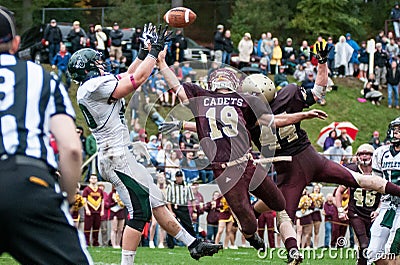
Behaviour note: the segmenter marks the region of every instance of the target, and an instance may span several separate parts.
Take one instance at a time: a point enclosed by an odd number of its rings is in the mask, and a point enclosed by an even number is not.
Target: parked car
[[[185,37],[187,41],[187,49],[184,50],[184,58],[189,61],[192,60],[200,60],[201,58],[201,54],[205,54],[207,56],[207,60],[212,60],[214,56],[213,55],[214,52],[212,50],[200,45],[192,39],[187,37]]]
[[[32,27],[25,31],[21,36],[21,42],[17,54],[19,58],[27,60],[31,60],[38,64],[45,63],[49,63],[49,51],[48,46],[45,46],[43,39],[45,30],[48,24],[41,24]],[[70,31],[72,27],[72,24],[57,23],[57,25],[60,29],[62,33],[62,39],[68,49],[71,45],[69,41],[67,41],[67,36]],[[85,30],[81,29],[86,36]]]

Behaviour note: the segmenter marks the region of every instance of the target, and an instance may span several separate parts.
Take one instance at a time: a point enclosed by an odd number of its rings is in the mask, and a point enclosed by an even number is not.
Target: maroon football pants
[[[101,218],[100,213],[91,213],[91,215],[86,215],[85,213],[84,226],[84,233],[87,245],[90,246],[90,245],[95,246],[99,246],[99,231],[101,223]],[[92,244],[90,244],[90,234],[92,230]]]

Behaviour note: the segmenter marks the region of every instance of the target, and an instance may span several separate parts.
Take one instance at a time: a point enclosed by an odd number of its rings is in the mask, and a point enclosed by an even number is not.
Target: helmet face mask
[[[266,76],[262,74],[254,74],[247,76],[244,80],[241,86],[242,92],[245,92],[258,96],[264,95],[262,97],[264,101],[270,102],[275,98],[276,94],[276,90],[273,81]]]
[[[81,82],[92,77],[99,76],[101,75],[100,70],[104,70],[104,66],[101,62],[101,53],[89,48],[85,48],[77,51],[73,54],[68,63],[68,71],[70,74],[72,79],[78,82]]]
[[[220,89],[227,89],[232,91],[236,91],[239,85],[239,80],[236,75],[236,74],[233,70],[226,68],[221,68],[212,72],[208,81],[208,89],[212,91],[216,91]]]
[[[372,156],[374,152],[374,148],[369,144],[364,144],[360,145],[356,152],[357,160],[357,164],[364,166],[368,166],[372,164]]]
[[[398,117],[389,124],[388,134],[388,138],[393,145],[397,147],[400,146],[400,117]]]

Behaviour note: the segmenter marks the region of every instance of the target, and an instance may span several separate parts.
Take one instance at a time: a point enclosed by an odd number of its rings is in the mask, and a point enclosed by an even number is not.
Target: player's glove
[[[139,159],[143,156],[146,157],[147,161],[150,161],[150,155],[147,149],[147,147],[145,143],[140,141],[137,141],[132,143],[132,152],[137,159]]]
[[[325,46],[325,48],[323,48],[323,43],[321,42],[317,43],[316,44],[316,50],[317,54],[313,53],[311,54],[317,59],[319,64],[323,64],[327,62],[327,58],[329,53],[333,47],[333,46],[328,47],[327,43]]]
[[[145,59],[149,52],[149,50],[148,48],[151,41],[151,39],[156,38],[157,33],[156,32],[155,26],[152,25],[152,23],[147,24],[149,25],[145,24],[144,26],[142,34],[139,38],[140,42],[140,46],[138,55],[138,59],[143,60]]]
[[[158,55],[164,48],[166,43],[170,40],[172,33],[172,31],[167,33],[168,27],[168,25],[165,26],[163,30],[161,23],[158,28],[157,35],[151,39],[151,49],[149,53],[152,56],[157,59]]]
[[[183,127],[183,121],[175,120],[173,121],[167,122],[163,122],[158,128],[160,133],[168,134],[172,132],[177,130],[181,130]]]

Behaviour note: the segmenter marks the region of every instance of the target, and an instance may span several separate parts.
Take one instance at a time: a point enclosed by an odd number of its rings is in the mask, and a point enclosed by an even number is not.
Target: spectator
[[[88,156],[89,157],[93,156],[97,151],[97,146],[96,141],[92,133],[86,139],[85,143],[85,147],[86,153]],[[96,158],[92,160],[92,162],[88,164],[88,172],[86,176],[85,181],[88,181],[90,176],[93,174],[99,175],[97,173],[97,155]]]
[[[278,90],[288,85],[289,83],[287,77],[287,76],[284,72],[286,67],[284,66],[280,66],[279,69],[279,73],[275,74],[274,79],[274,83],[277,89]]]
[[[250,60],[251,55],[253,51],[253,42],[252,42],[250,33],[246,32],[243,37],[240,41],[238,45],[239,55],[239,64],[238,68],[241,69],[244,67],[245,67],[249,66]]]
[[[97,41],[96,37],[95,26],[94,24],[90,24],[89,26],[89,30],[87,34],[87,43],[86,47],[89,47],[93,49],[96,49],[97,45]]]
[[[158,248],[164,248],[164,244],[166,233],[164,229],[159,225],[158,224],[157,220],[155,219],[153,215],[152,214],[151,224],[149,234],[149,247],[151,248],[155,248],[155,243],[154,239],[157,231],[157,234]],[[166,198],[167,193],[166,192],[167,183],[164,172],[161,171],[157,173],[157,185],[160,189]]]
[[[359,79],[364,82],[367,81],[367,76],[369,64],[369,53],[367,52],[366,45],[366,41],[362,41],[360,50],[359,51],[359,63],[360,61],[359,70],[360,70]]]
[[[293,75],[293,76],[298,82],[302,82],[304,81],[306,77],[306,73],[305,68],[306,64],[305,63],[303,64],[298,64],[296,67],[296,69]]]
[[[59,80],[62,80],[63,73],[64,74],[66,82],[66,86],[67,92],[70,87],[71,83],[71,79],[67,68],[70,57],[71,59],[71,55],[67,50],[65,44],[61,44],[60,47],[60,51],[55,55],[51,61],[53,71],[54,70],[55,70],[57,65],[57,67]]]
[[[182,30],[177,30],[172,40],[171,49],[172,56],[174,60],[174,61],[178,61],[179,63],[184,61],[184,50],[187,49],[187,41],[185,37],[183,35]]]
[[[350,138],[347,133],[347,130],[342,128],[340,136],[337,138],[340,139],[342,145],[341,145],[342,147],[348,155],[352,155],[352,146],[351,144],[352,142]]]
[[[196,165],[199,170],[199,177],[202,181],[202,183],[208,183],[213,181],[213,172],[210,167],[210,163],[209,159],[205,156],[205,153],[201,150],[200,149],[197,153],[198,157],[195,161],[196,161]]]
[[[151,119],[158,127],[164,122],[164,118],[158,112],[154,107],[154,104],[144,104],[143,106],[143,110],[146,115],[151,118]]]
[[[168,88],[166,83],[161,73],[159,71],[156,75],[155,79],[153,81],[155,91],[160,101],[162,106],[171,106],[169,103],[169,97]]]
[[[266,225],[267,227],[267,232],[269,247],[271,248],[275,248],[275,222],[276,212],[274,211],[266,211],[261,214],[257,219],[258,223],[258,233],[260,237],[260,238],[264,239],[265,229]]]
[[[184,61],[182,68],[181,66],[182,74],[183,78],[189,77],[193,80],[195,79],[196,73],[190,65],[190,62],[186,61],[185,63]]]
[[[387,51],[389,58],[390,63],[393,60],[397,60],[397,58],[399,54],[399,47],[394,38],[390,39],[389,38],[389,43],[386,47],[386,51]]]
[[[296,53],[294,48],[293,46],[293,42],[291,38],[287,38],[286,43],[286,44],[283,49],[282,62],[283,64],[287,64],[286,63],[293,54],[295,58],[296,57]]]
[[[177,171],[175,176],[176,180],[168,185],[166,191],[167,195],[166,199],[168,203],[168,207],[171,212],[180,222],[182,226],[188,233],[194,237],[196,237],[196,234],[193,228],[189,211],[187,206],[189,202],[192,202],[193,207],[195,207],[194,202],[194,196],[190,187],[184,182],[183,178],[183,174],[181,171]],[[174,248],[173,236],[167,235],[167,244],[170,249]]]
[[[123,73],[127,71],[128,67],[126,63],[127,62],[127,58],[125,56],[121,56],[120,58],[119,69],[119,73]]]
[[[157,159],[157,163],[159,167],[163,167],[167,164],[166,163],[170,158],[173,146],[173,145],[170,141],[166,141],[164,145],[163,144],[163,148],[158,151],[156,159]]]
[[[369,144],[373,146],[374,148],[375,149],[376,149],[382,145],[382,144],[379,137],[379,133],[378,131],[374,131],[372,136],[369,142]]]
[[[352,57],[353,52],[353,48],[346,42],[346,38],[344,36],[340,36],[339,38],[339,42],[335,45],[335,56],[334,60],[335,64],[335,68],[337,69],[339,76],[340,77],[344,77],[349,71],[348,69],[349,63]]]
[[[371,101],[372,104],[376,105],[380,105],[380,102],[382,98],[382,94],[379,90],[377,82],[375,79],[375,76],[372,72],[369,76],[368,81],[367,79],[364,85],[364,87],[363,94],[364,92],[364,98],[370,101]]]
[[[99,246],[99,231],[101,223],[101,216],[104,215],[104,199],[102,190],[98,186],[98,179],[96,175],[91,175],[89,179],[89,185],[83,190],[82,197],[85,198],[85,210],[84,229],[84,233],[86,241],[88,246]],[[90,236],[92,239],[92,243],[91,245]],[[92,231],[92,236],[90,235]]]
[[[44,34],[45,45],[48,46],[49,50],[49,59],[50,63],[52,61],[54,56],[58,53],[60,49],[60,45],[62,44],[62,34],[60,29],[57,25],[57,23],[55,19],[51,19],[50,24],[50,25],[46,27]]]
[[[303,89],[312,89],[314,86],[315,82],[314,77],[314,73],[312,71],[308,71],[305,79],[302,83],[301,86],[305,88]]]
[[[340,164],[344,157],[344,156],[348,154],[345,151],[342,147],[342,143],[340,139],[336,139],[334,142],[334,145],[330,147],[326,150],[325,149],[324,154],[328,159]]]
[[[181,139],[180,137],[180,142],[184,142],[185,143],[185,147],[190,149],[194,147],[194,145],[199,143],[192,132],[188,130],[185,130],[183,133]]]
[[[115,75],[119,73],[119,67],[120,65],[118,60],[116,59],[114,54],[110,54],[110,57],[106,59],[105,64],[106,62],[106,66],[107,72],[111,73]]]
[[[158,165],[157,158],[158,153],[158,149],[160,145],[159,140],[158,142],[157,136],[153,135],[151,135],[148,144],[147,142],[147,147],[150,155],[150,159],[154,166],[156,166]]]
[[[200,216],[204,213],[204,199],[203,195],[199,192],[199,184],[196,180],[191,186],[192,191],[194,196],[194,207],[192,203],[188,205],[191,218],[192,218],[193,227],[196,233],[198,239],[200,237],[199,234],[199,220]]]
[[[215,206],[219,209],[218,230],[217,234],[215,238],[215,243],[219,243],[225,228],[225,235],[224,244],[223,242],[224,249],[227,249],[228,247],[229,242],[232,235],[231,231],[234,220],[229,206],[225,198],[224,197],[220,197],[217,201],[217,206]]]
[[[122,41],[123,33],[119,28],[119,24],[116,22],[114,22],[113,27],[109,34],[110,40],[111,40],[110,55],[114,55],[117,62],[119,62],[119,60],[122,55]]]
[[[71,41],[71,46],[70,50],[71,54],[72,54],[83,47],[85,43],[84,41],[86,36],[85,35],[81,29],[80,26],[80,22],[78,21],[74,21],[73,23],[73,27],[70,31],[67,36],[67,39],[70,43]]]
[[[78,230],[79,228],[80,219],[84,217],[81,215],[80,214],[80,208],[81,210],[85,203],[85,202],[81,194],[80,187],[80,183],[78,182],[76,191],[74,199],[75,200],[70,209],[70,211],[74,224],[74,225]]]
[[[386,51],[382,48],[382,44],[380,43],[376,43],[376,51],[374,55],[374,71],[377,83],[378,83],[379,89],[380,91],[382,88],[386,83],[386,78],[387,70],[386,66],[388,62],[388,55]]]
[[[396,109],[399,109],[399,94],[398,85],[400,81],[400,72],[397,66],[397,63],[394,59],[391,64],[391,68],[387,71],[386,80],[387,80],[388,96],[388,108],[392,108],[392,95],[394,98],[394,102]]]
[[[310,247],[311,245],[312,228],[313,223],[311,214],[312,214],[313,201],[306,188],[305,188],[299,202],[298,207],[299,208],[296,214],[297,220],[296,224],[297,228],[297,232],[298,244],[300,243],[300,247],[303,248]]]
[[[140,26],[136,26],[135,31],[132,35],[131,40],[132,57],[132,61],[134,61],[136,58],[138,54],[140,46],[140,38],[142,33],[142,29]]]
[[[233,42],[231,38],[231,32],[230,30],[226,30],[224,36],[223,42],[224,42],[223,48],[223,52],[222,63],[225,64],[230,65],[231,55],[232,51],[233,53],[234,47]]]
[[[100,221],[101,221],[100,225],[101,241],[101,246],[103,247],[107,247],[109,242],[108,234],[108,228],[110,217],[110,206],[108,203],[108,195],[105,191],[105,187],[104,183],[100,182],[98,184],[99,189],[103,192],[104,209],[104,213],[101,217]]]
[[[207,75],[207,79],[209,79],[210,75],[216,70],[218,69],[220,64],[218,62],[214,61],[211,64],[211,66],[208,70]]]
[[[348,66],[348,73],[345,74],[347,75],[354,76],[358,76],[358,67],[360,63],[358,59],[358,52],[360,49],[359,45],[351,38],[351,34],[347,32],[346,37],[346,42],[353,48],[353,52],[350,60]]]
[[[185,176],[185,181],[188,183],[192,183],[192,182],[197,180],[199,176],[199,173],[197,168],[196,163],[194,159],[194,155],[193,152],[188,152],[187,151],[186,156],[184,156],[181,162],[181,164],[182,170]]]
[[[294,54],[291,54],[289,58],[285,61],[284,65],[285,69],[285,73],[289,75],[293,75],[296,69],[297,65],[297,61]]]
[[[334,203],[332,193],[328,193],[326,197],[326,201],[323,206],[323,210],[322,212],[325,217],[324,219],[325,223],[325,235],[324,246],[325,248],[334,247],[334,245],[331,245],[332,237],[332,222],[337,222],[339,221],[337,208]]]
[[[305,60],[308,61],[310,60],[310,56],[311,52],[309,45],[308,47],[308,42],[305,40],[303,40],[301,47],[299,49],[300,53],[304,55],[305,56]]]
[[[218,204],[220,196],[220,195],[219,191],[214,191],[212,196],[211,201],[207,202],[204,207],[204,211],[208,213],[206,218],[207,222],[207,240],[216,242],[215,241],[218,231],[219,211]]]
[[[326,151],[329,147],[334,146],[334,143],[337,137],[336,130],[332,130],[329,134],[329,136],[325,139],[323,149],[323,151]]]
[[[376,43],[381,43],[383,45],[384,43],[383,38],[384,40],[385,34],[384,30],[380,30],[378,34],[375,38]]]
[[[263,42],[267,37],[266,33],[262,33],[261,36],[262,37],[258,40],[257,45],[257,56],[262,57],[263,57],[263,53],[261,48],[263,43]]]
[[[395,1],[394,8],[392,8],[390,15],[390,17],[393,21],[393,25],[396,37],[396,38],[400,38],[400,32],[399,28],[400,18],[400,12],[399,3]]]
[[[223,34],[224,30],[224,26],[220,24],[219,24],[215,33],[214,34],[214,60],[219,63],[222,63],[222,59],[224,46],[224,36]]]
[[[106,44],[107,38],[106,34],[102,31],[102,29],[101,25],[96,25],[95,28],[95,34],[97,43],[96,50],[102,53],[102,58],[104,62],[106,58]]]
[[[277,38],[273,38],[273,45],[271,62],[270,63],[272,71],[275,74],[277,74],[279,70],[278,71],[278,67],[283,63],[281,62],[282,56],[282,51],[280,45],[279,47],[279,42]]]
[[[109,205],[110,209],[111,231],[110,237],[111,241],[111,244],[113,248],[121,248],[121,244],[122,234],[124,226],[126,214],[126,209],[124,204],[120,198],[120,197],[114,186],[113,185],[112,190],[107,198],[107,204]]]
[[[334,75],[334,68],[335,51],[335,45],[333,43],[333,38],[330,36],[329,35],[327,44],[330,50],[328,56],[327,64],[330,72],[330,76]]]
[[[270,62],[272,58],[273,42],[272,38],[272,34],[269,32],[268,32],[265,39],[262,39],[261,48],[262,57],[265,58],[267,67],[267,71],[269,75],[271,72]]]
[[[179,159],[176,151],[171,151],[170,157],[166,161],[165,167],[165,171],[167,179],[172,180],[170,181],[175,181],[175,175],[178,170],[179,172],[180,166],[180,161]]]
[[[311,215],[312,217],[314,232],[314,237],[313,244],[314,248],[318,248],[319,246],[319,236],[320,226],[322,219],[321,215],[321,211],[323,208],[324,198],[322,193],[321,192],[321,186],[317,183],[316,182],[313,186],[313,191],[310,195],[312,199],[313,203],[313,211]]]
[[[84,130],[82,126],[77,126],[76,131],[78,134],[80,138],[82,145],[82,154],[83,162],[86,158],[86,152],[85,148],[86,144],[86,137],[84,135]]]

